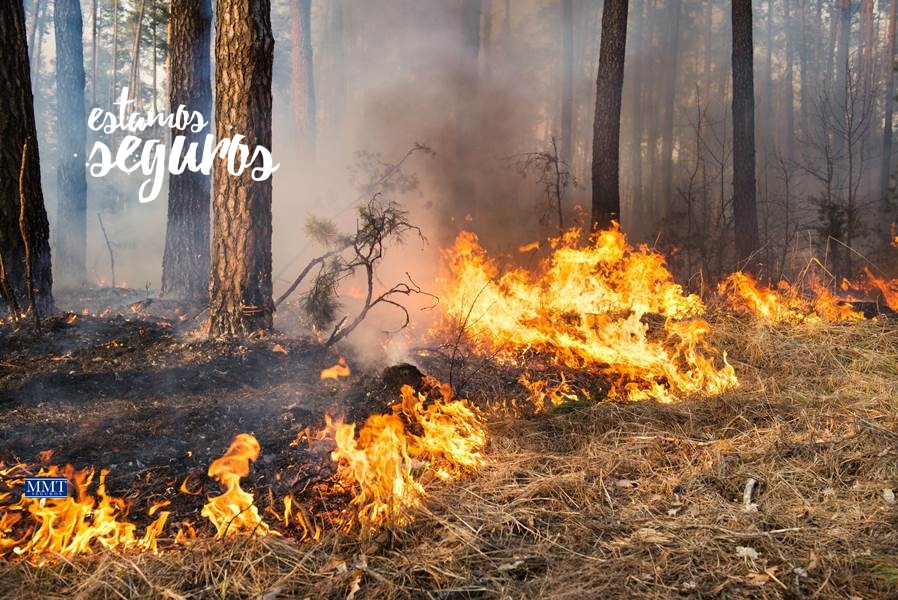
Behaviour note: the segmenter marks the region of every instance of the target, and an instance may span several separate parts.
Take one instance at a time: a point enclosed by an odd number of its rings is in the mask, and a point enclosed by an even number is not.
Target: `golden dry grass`
[[[812,598],[898,598],[898,506],[887,490],[898,490],[898,327],[891,321],[770,327],[721,315],[715,318],[715,344],[728,349],[743,386],[717,399],[694,398],[675,405],[603,403],[526,418],[492,420],[487,466],[467,480],[432,487],[428,504],[411,525],[364,541],[332,531],[319,542],[299,544],[274,538],[220,542],[207,540],[157,556],[107,552],[39,569],[22,562],[0,565],[0,595],[12,598],[469,598]],[[748,507],[742,496],[750,478],[759,483]]]

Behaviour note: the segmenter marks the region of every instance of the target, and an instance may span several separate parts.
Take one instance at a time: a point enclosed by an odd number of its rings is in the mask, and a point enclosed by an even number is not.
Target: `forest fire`
[[[851,282],[844,279],[841,286],[844,294],[835,294],[812,277],[806,294],[801,293],[787,282],[780,280],[775,289],[765,286],[746,273],[737,272],[730,275],[718,285],[718,294],[726,299],[727,307],[734,310],[748,313],[767,321],[791,323],[821,321],[832,322],[861,320],[865,318],[865,313],[855,308],[855,303],[879,304],[872,300],[858,300],[854,293],[867,298],[881,297],[882,303],[870,317],[887,310],[894,311],[898,308],[898,279],[889,280],[875,276],[869,268],[865,268],[861,279]]]
[[[432,400],[408,386],[401,388],[402,400],[393,405],[389,414],[370,416],[355,436],[356,425],[328,421],[328,427],[333,433],[337,446],[331,457],[340,464],[340,475],[356,490],[351,504],[356,509],[354,518],[345,523],[350,527],[357,521],[364,531],[390,523],[399,524],[407,520],[407,510],[419,506],[424,495],[424,487],[417,473],[425,466],[439,479],[448,479],[476,469],[484,461],[481,453],[486,441],[486,432],[476,413],[465,401],[453,399],[450,387],[436,384],[430,387],[438,396]]]
[[[443,291],[452,327],[461,327],[475,340],[511,362],[529,348],[548,354],[560,365],[602,373],[611,381],[610,397],[634,400],[649,398],[667,401],[684,394],[698,393],[715,394],[738,385],[737,378],[725,355],[706,344],[709,326],[700,318],[706,309],[698,296],[684,293],[665,266],[664,257],[644,246],[632,248],[616,225],[589,237],[588,243],[582,243],[580,231],[572,230],[551,242],[551,252],[534,273],[515,268],[502,273],[496,261],[488,257],[473,233],[461,233],[445,256],[449,272]],[[665,319],[659,331],[654,333],[643,319],[653,314]]]
[[[350,510],[334,522],[348,532],[359,526],[364,535],[385,526],[406,523],[412,518],[408,510],[420,506],[426,495],[424,484],[431,478],[447,480],[472,472],[482,464],[487,433],[476,411],[463,400],[455,399],[449,386],[428,379],[428,394],[418,393],[408,386],[402,388],[401,399],[384,414],[373,415],[360,427],[327,418],[327,428],[313,437],[317,441],[329,436],[337,443],[331,457],[339,466],[334,480],[322,482],[321,494],[336,495],[351,489]],[[92,552],[99,547],[151,552],[159,551],[158,542],[170,515],[170,499],[157,500],[148,510],[148,516],[157,518],[147,525],[143,537],[136,536],[137,525],[127,519],[131,502],[106,493],[106,471],[101,471],[95,493],[90,493],[96,470],[89,468],[78,472],[73,466],[41,468],[37,475],[65,477],[76,489],[71,497],[52,499],[15,498],[15,490],[23,488],[30,469],[23,463],[0,469],[6,491],[0,492],[0,558],[23,556],[38,564]],[[223,494],[209,498],[200,513],[214,526],[217,539],[236,536],[281,536],[287,534],[266,523],[254,502],[254,496],[239,484],[250,473],[250,464],[258,459],[262,448],[255,437],[243,432],[235,437],[224,455],[210,463],[207,475],[224,486]],[[299,541],[320,538],[321,530],[306,517],[291,493],[281,498],[282,513],[269,508],[281,525]],[[192,524],[181,524],[174,541],[181,545],[199,536]],[[184,480],[178,492],[187,496],[196,496]]]
[[[0,515],[0,557],[11,555],[26,556],[37,562],[92,552],[96,546],[108,548],[126,548],[152,552],[157,551],[157,539],[170,513],[163,510],[152,524],[148,526],[144,535],[139,538],[135,536],[136,525],[126,520],[128,513],[128,503],[124,500],[107,494],[105,481],[108,472],[101,470],[95,496],[89,491],[95,475],[93,468],[77,471],[70,465],[61,469],[55,466],[40,470],[37,476],[64,477],[75,487],[74,495],[57,499],[35,499],[22,496],[19,500],[3,506]],[[8,486],[23,486],[27,470],[26,465],[18,464],[4,469],[0,467],[0,474]],[[0,502],[4,503],[13,497],[11,491],[0,493]]]
[[[226,453],[210,465],[208,475],[221,483],[226,489],[224,493],[209,500],[202,510],[201,515],[208,518],[216,528],[218,538],[244,533],[267,535],[272,532],[261,518],[256,507],[253,503],[253,495],[240,488],[240,480],[248,475],[250,462],[257,460],[261,449],[259,443],[252,435],[241,433],[235,437]]]

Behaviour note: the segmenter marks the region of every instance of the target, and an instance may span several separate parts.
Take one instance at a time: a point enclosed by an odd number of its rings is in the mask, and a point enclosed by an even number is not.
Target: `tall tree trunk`
[[[681,0],[669,0],[669,9],[670,13],[668,22],[670,26],[667,47],[667,51],[671,61],[665,65],[664,96],[666,104],[662,132],[661,169],[661,189],[666,217],[671,214],[673,206],[672,173],[673,169],[673,131],[676,101],[676,87],[679,53],[679,33],[681,14]]]
[[[146,4],[146,0],[140,0],[135,26],[134,39],[132,46],[131,59],[131,69],[129,77],[130,97],[135,102],[130,105],[130,111],[137,110],[142,103],[140,92],[140,55],[142,28],[145,12]]]
[[[838,117],[838,123],[844,127],[844,119],[848,97],[848,73],[850,30],[850,0],[838,0],[838,12],[835,16],[837,29],[837,45],[835,57],[835,75],[833,95],[835,102],[833,107]]]
[[[596,228],[607,228],[614,219],[619,220],[620,210],[619,167],[619,145],[621,102],[624,72],[628,8],[628,0],[606,0],[603,7],[602,24],[593,138],[592,177],[592,225]]]
[[[66,285],[82,285],[86,276],[86,220],[87,188],[85,168],[86,126],[85,103],[85,73],[83,55],[83,22],[79,0],[56,0],[54,10],[54,22],[56,49],[57,127],[58,152],[57,173],[57,201],[58,205],[55,250],[57,262],[57,279]]]
[[[888,31],[888,45],[886,61],[887,72],[886,77],[886,93],[884,101],[884,113],[883,146],[880,171],[880,199],[883,206],[888,206],[889,194],[889,184],[891,172],[892,158],[893,114],[895,99],[895,50],[896,22],[898,15],[898,0],[892,0],[890,4]]]
[[[862,56],[862,65],[864,88],[865,92],[872,92],[873,86],[873,63],[874,41],[874,0],[862,0],[862,19],[864,35],[864,44]]]
[[[162,287],[163,295],[199,302],[207,301],[209,296],[210,244],[210,177],[200,172],[187,171],[170,175],[166,236],[163,260]],[[207,118],[211,118],[212,110],[211,66],[210,48],[212,21],[211,0],[172,0],[170,7],[169,28],[169,94],[171,111],[183,104],[191,111],[197,111]],[[195,141],[201,148],[210,127],[195,133],[188,128],[171,132],[176,136],[183,136],[185,148]]]
[[[113,102],[117,99],[118,58],[119,24],[119,12],[120,0],[112,0],[113,11],[112,54],[112,69],[110,77],[109,106],[111,107]]]
[[[625,95],[628,99],[628,105],[633,107],[630,132],[629,155],[626,165],[630,169],[631,191],[630,197],[634,215],[640,224],[640,231],[634,232],[631,228],[630,232],[642,237],[648,233],[644,223],[643,180],[642,166],[644,158],[642,149],[643,135],[643,91],[644,86],[640,85],[643,70],[644,36],[643,32],[645,23],[644,12],[649,4],[648,0],[638,0],[634,5],[633,31],[628,37],[629,54],[624,58],[631,57]]]
[[[41,0],[32,0],[31,21],[29,25],[27,39],[30,45],[31,50],[30,63],[32,72],[36,74],[39,72],[40,53],[38,40],[42,30],[40,27],[41,21],[41,16],[44,6]]]
[[[8,0],[0,15],[0,85],[4,91],[0,96],[0,258],[13,294],[18,298],[20,306],[29,306],[32,297],[38,314],[45,315],[53,310],[51,259],[49,241],[49,226],[45,209],[40,177],[40,165],[23,5],[22,0]],[[30,279],[31,289],[25,283]]]
[[[736,257],[742,265],[747,265],[758,249],[758,225],[756,203],[754,113],[752,9],[751,0],[732,0],[732,57],[733,91],[732,111],[733,123],[733,203]]]
[[[332,94],[328,112],[331,116],[330,121],[332,127],[341,124],[343,120],[343,110],[345,97],[347,93],[345,67],[345,54],[344,45],[345,41],[344,24],[344,11],[343,0],[332,0],[330,26],[331,42],[329,46],[332,60],[330,71],[331,80],[335,83],[331,85]]]
[[[562,0],[562,69],[563,73],[562,80],[561,139],[561,158],[566,164],[570,165],[572,153],[573,101],[573,63],[574,59],[573,46],[573,0]]]
[[[98,48],[97,27],[97,22],[98,0],[92,0],[91,31],[91,95],[91,107],[97,107],[97,71],[98,61],[97,52]]]
[[[292,38],[291,60],[292,66],[292,109],[294,123],[302,157],[314,157],[316,140],[316,103],[311,32],[311,0],[294,0],[291,4]]]
[[[794,164],[795,156],[795,140],[797,133],[795,125],[795,110],[794,106],[795,100],[794,77],[794,54],[791,23],[792,6],[793,0],[783,0],[783,27],[786,39],[786,66],[784,82],[784,100],[783,104],[786,120],[785,135],[786,157],[790,164]]]
[[[229,175],[225,161],[216,161],[214,168],[213,195],[212,256],[210,293],[210,336],[245,336],[257,331],[271,329],[273,313],[271,258],[272,217],[271,208],[272,180],[253,181],[250,168],[238,177]],[[270,0],[218,0],[216,10],[215,78],[216,132],[219,140],[237,133],[245,135],[251,157],[256,146],[271,147],[272,73],[274,40],[271,29]]]
[[[803,134],[807,135],[810,123],[811,74],[809,70],[808,49],[810,42],[808,32],[807,5],[810,0],[798,0],[800,25],[799,54],[800,86],[799,90],[800,96],[800,129]]]

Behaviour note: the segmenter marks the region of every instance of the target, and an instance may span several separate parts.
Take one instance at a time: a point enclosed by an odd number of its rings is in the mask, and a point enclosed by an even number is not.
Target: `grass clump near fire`
[[[407,388],[392,409],[371,416],[361,429],[332,422],[324,432],[334,438],[343,481],[353,492],[348,518],[297,543],[284,535],[199,537],[156,554],[117,548],[36,567],[24,560],[0,566],[0,577],[28,595],[103,597],[578,597],[894,597],[898,592],[898,518],[893,491],[898,487],[898,331],[889,319],[827,318],[814,302],[788,305],[806,318],[775,318],[752,308],[753,292],[740,292],[741,301],[708,308],[675,284],[658,256],[645,249],[631,249],[614,229],[583,245],[571,238],[556,241],[538,276],[501,268],[464,236],[467,252],[450,282],[467,285],[447,289],[449,332],[440,336],[445,345],[420,356],[422,367],[457,386],[488,417],[479,417],[467,403],[455,404],[453,390],[433,384],[430,400]],[[259,449],[244,439],[235,453],[253,460]],[[787,299],[752,282],[768,304]],[[372,456],[391,457],[376,470],[369,468]],[[641,402],[602,401],[602,394]],[[470,427],[487,418],[488,443],[483,429]],[[245,516],[246,498],[236,512]]]

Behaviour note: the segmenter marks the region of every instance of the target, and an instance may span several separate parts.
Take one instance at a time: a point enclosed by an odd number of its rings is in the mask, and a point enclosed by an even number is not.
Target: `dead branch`
[[[100,227],[104,237],[110,259],[111,271],[111,279],[112,287],[116,287],[115,268],[114,255],[112,243],[110,241],[106,231],[102,220],[101,213],[98,212],[97,215]]]

